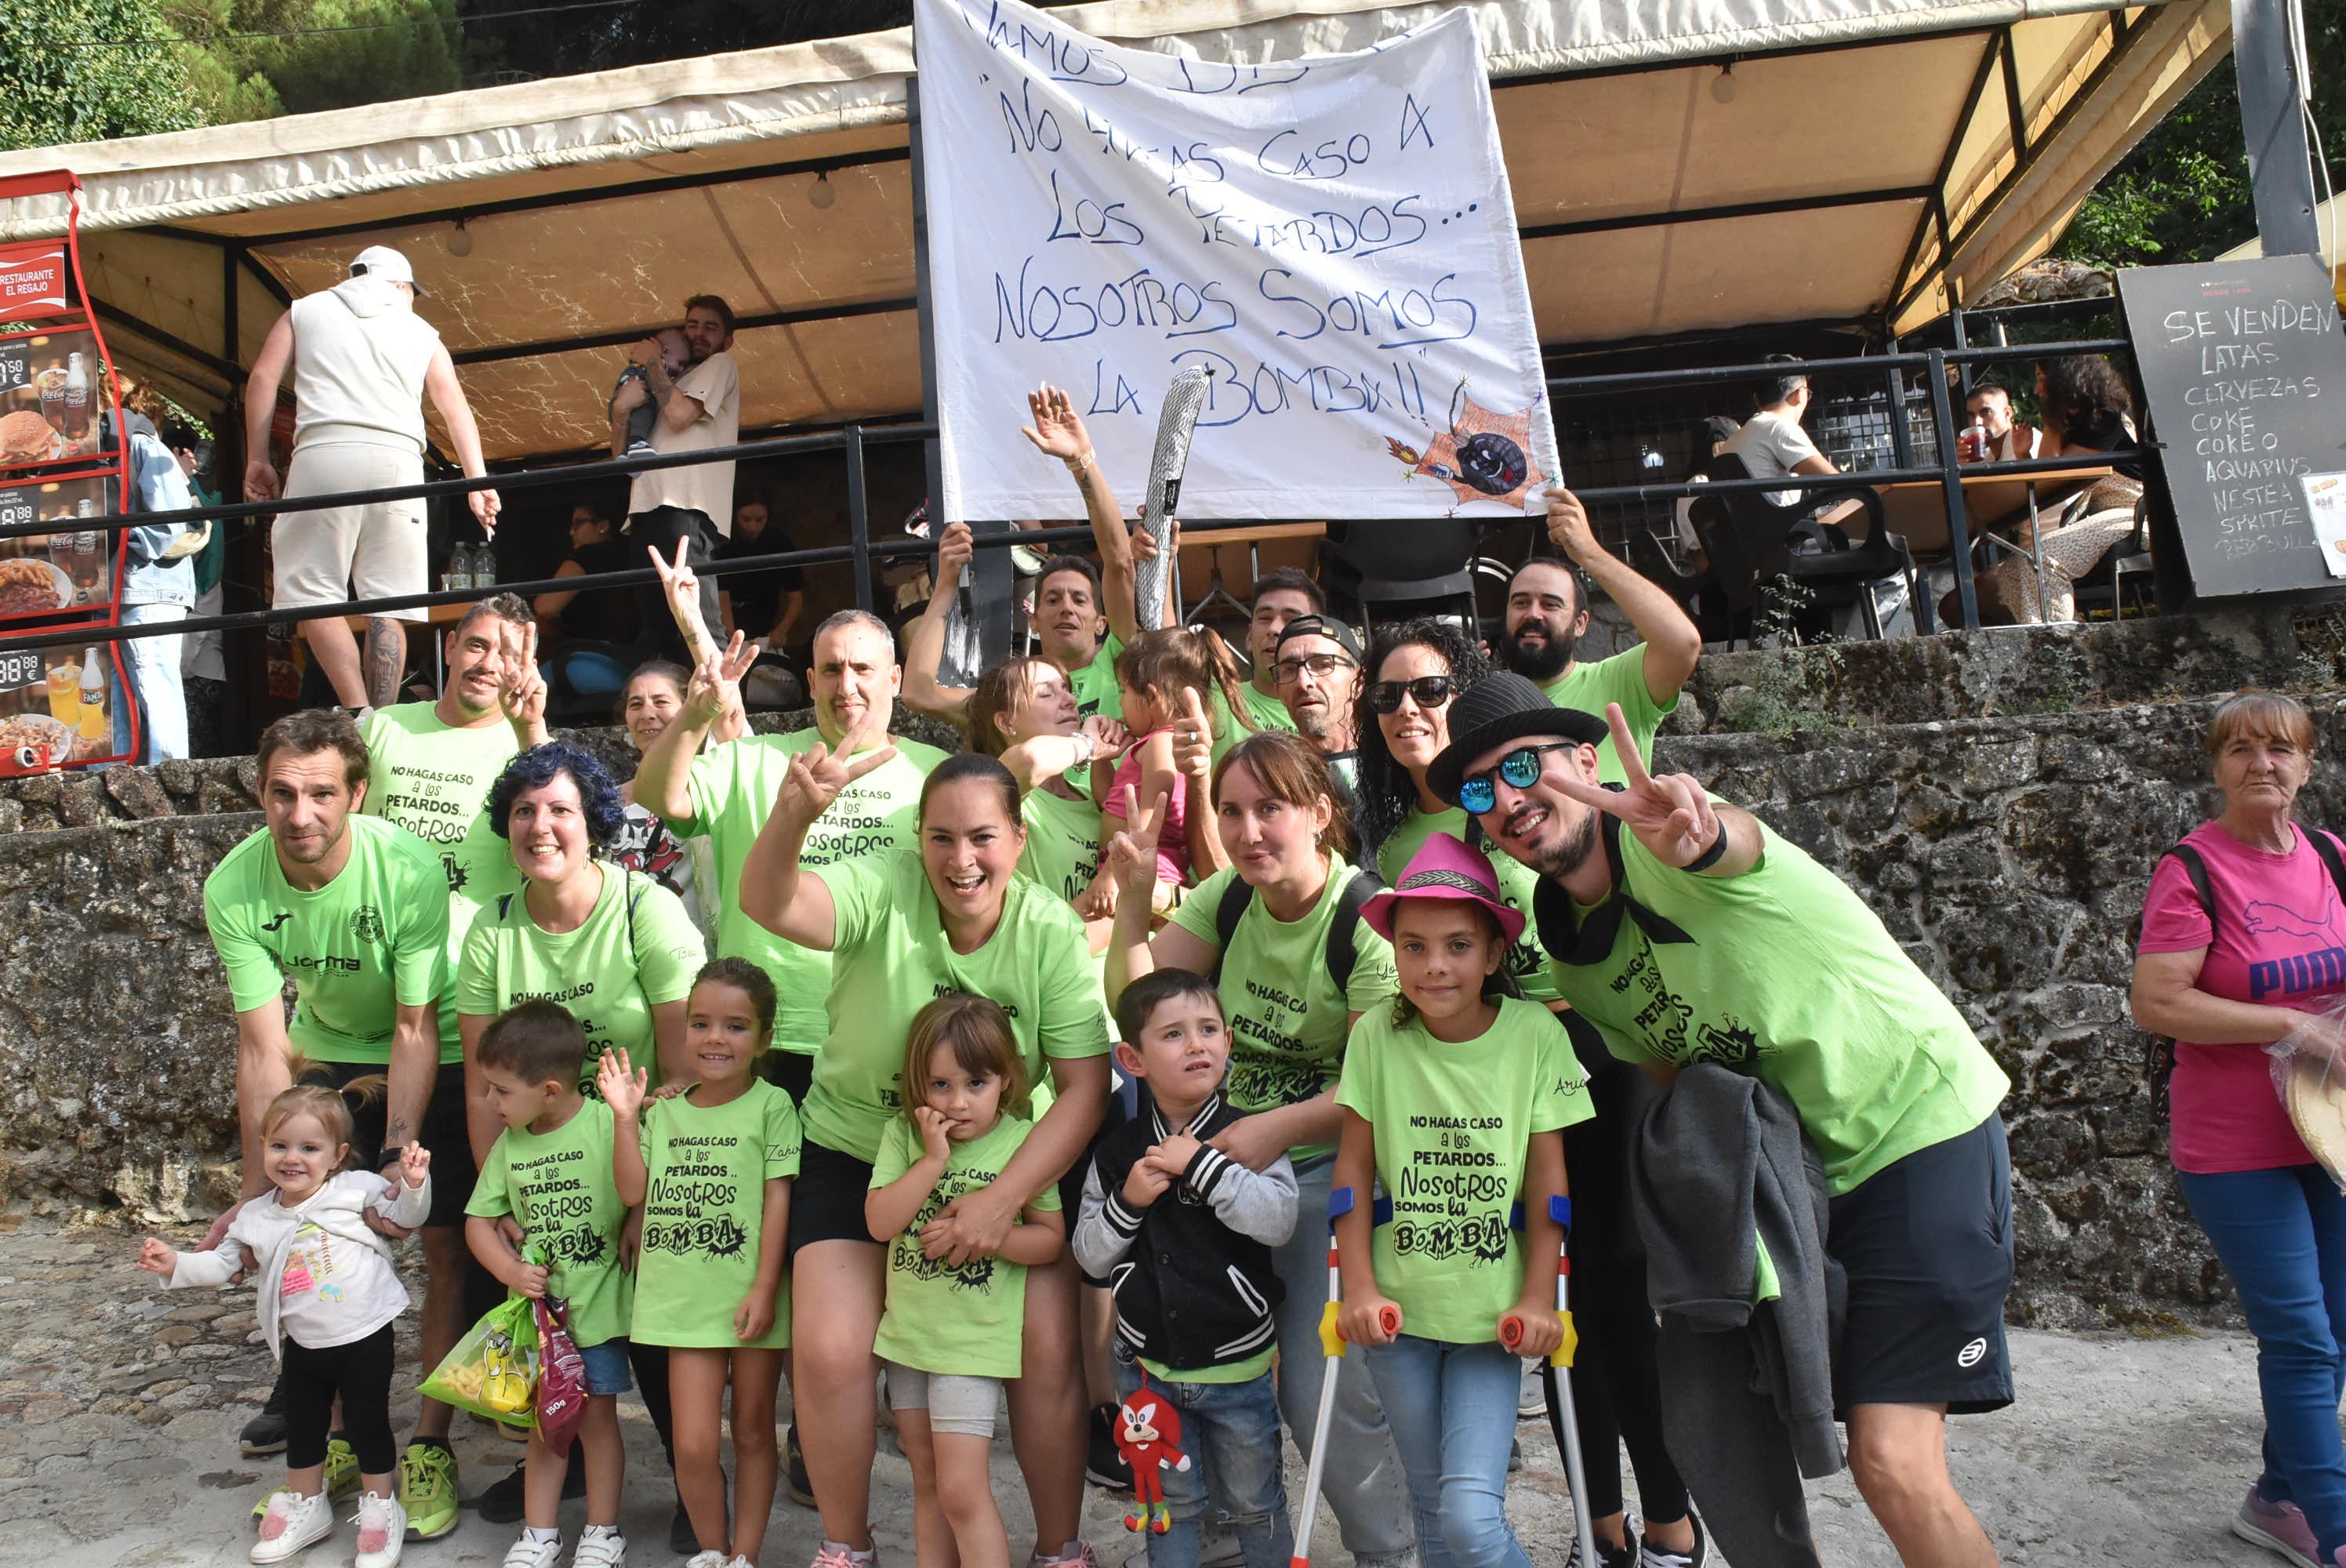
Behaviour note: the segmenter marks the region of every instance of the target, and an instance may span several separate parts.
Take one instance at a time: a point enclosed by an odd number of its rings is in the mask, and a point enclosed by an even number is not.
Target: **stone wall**
[[[2014,1316],[2043,1324],[2225,1320],[2233,1310],[2219,1272],[2175,1192],[2141,1072],[2143,1038],[2126,1019],[2129,930],[2154,857],[2206,815],[2211,796],[2198,744],[2212,699],[1896,724],[1818,704],[1814,725],[1783,733],[1673,733],[1662,759],[1757,811],[1858,887],[1919,963],[1953,995],[2009,1074],[2021,1272]],[[201,923],[200,882],[220,854],[253,828],[249,763],[218,762],[10,785],[0,809],[13,833],[0,871],[0,1196],[80,1209],[178,1216],[206,1210],[231,1187],[233,1029],[227,993]],[[1695,732],[1774,676],[1764,659],[1709,661],[1678,726]],[[2259,673],[2238,642],[2170,626],[2182,658],[2205,661],[2209,679]],[[2346,781],[2324,768],[2302,805],[2308,821],[2346,823]],[[2346,698],[2314,698],[2329,756],[2346,750]],[[1978,689],[1975,670],[1947,671],[1958,689]],[[2033,680],[2056,667],[2046,657],[2019,667]]]

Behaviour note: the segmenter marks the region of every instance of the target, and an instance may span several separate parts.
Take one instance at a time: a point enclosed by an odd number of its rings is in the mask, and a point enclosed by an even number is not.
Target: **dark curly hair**
[[[2042,363],[2045,383],[2044,411],[2048,421],[2057,423],[2066,442],[2073,435],[2103,435],[2114,430],[2132,408],[2124,379],[2106,357],[2093,353],[2054,357]]]
[[[596,853],[605,852],[616,842],[625,824],[625,809],[618,788],[600,762],[588,754],[562,741],[549,741],[521,752],[512,759],[493,787],[486,808],[494,831],[501,838],[509,838],[509,819],[515,800],[525,790],[540,788],[566,772],[579,790],[590,846]]]
[[[1356,718],[1359,755],[1353,821],[1360,839],[1359,863],[1372,870],[1382,843],[1407,820],[1417,806],[1418,791],[1405,769],[1393,759],[1368,697],[1386,658],[1399,647],[1422,645],[1440,655],[1448,665],[1455,694],[1492,674],[1494,667],[1464,630],[1445,621],[1426,617],[1378,626],[1363,667]]]

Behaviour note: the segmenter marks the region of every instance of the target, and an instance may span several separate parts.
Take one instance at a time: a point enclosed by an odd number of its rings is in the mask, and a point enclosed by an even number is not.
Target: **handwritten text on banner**
[[[918,0],[916,16],[925,196],[948,517],[1056,518],[1080,513],[1066,474],[1017,437],[1027,389],[1049,381],[1070,390],[1112,481],[1131,492],[1145,475],[1162,392],[1179,367],[1202,362],[1214,375],[1181,494],[1189,518],[1399,518],[1518,511],[1558,469],[1513,209],[1479,47],[1464,8],[1370,52],[1235,66],[1104,44],[1015,0]]]

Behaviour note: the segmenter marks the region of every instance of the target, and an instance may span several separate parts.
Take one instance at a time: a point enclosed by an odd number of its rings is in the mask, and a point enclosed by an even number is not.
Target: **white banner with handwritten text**
[[[1201,362],[1213,375],[1180,494],[1186,518],[1373,519],[1519,513],[1558,468],[1506,173],[1476,37],[1464,7],[1372,51],[1235,66],[1104,44],[1015,0],[918,0],[919,103],[947,518],[1067,518],[1081,513],[1065,472],[1019,437],[1026,391],[1046,381],[1066,387],[1086,421],[1107,474],[1128,503],[1143,487],[1162,393],[1177,370]]]

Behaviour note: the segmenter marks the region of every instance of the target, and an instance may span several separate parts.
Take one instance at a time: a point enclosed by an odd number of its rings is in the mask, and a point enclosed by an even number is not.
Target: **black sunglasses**
[[[1369,689],[1368,698],[1371,708],[1381,715],[1398,711],[1404,691],[1422,710],[1446,705],[1454,692],[1454,677],[1445,674],[1417,677],[1405,681],[1384,681],[1374,683]]]

